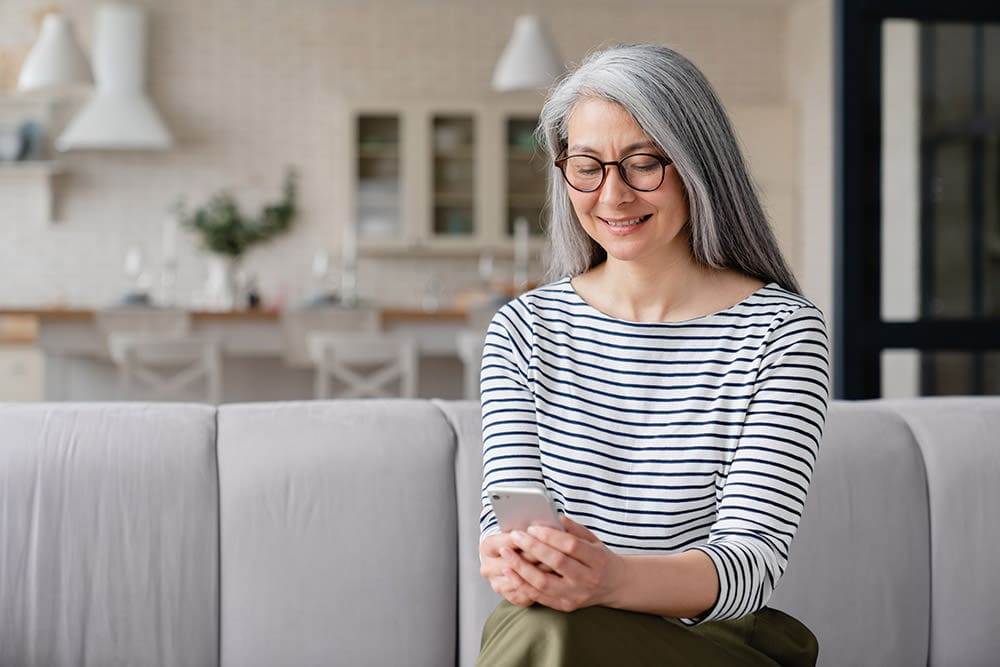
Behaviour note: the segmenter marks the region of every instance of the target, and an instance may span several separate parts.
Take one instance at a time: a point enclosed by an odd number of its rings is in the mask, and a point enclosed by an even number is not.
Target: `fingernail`
[[[535,526],[531,526],[527,528],[527,532],[531,535],[535,537],[540,537],[541,528]]]
[[[526,535],[520,531],[514,531],[511,533],[511,537],[514,542],[521,545],[526,541]]]

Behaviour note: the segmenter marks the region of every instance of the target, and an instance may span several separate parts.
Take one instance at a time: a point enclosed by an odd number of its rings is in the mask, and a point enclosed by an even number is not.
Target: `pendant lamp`
[[[156,149],[169,147],[172,141],[169,132],[145,92],[146,14],[140,6],[124,3],[107,3],[99,6],[96,13],[93,50],[93,63],[96,82],[96,91],[55,142],[56,148],[61,151],[76,149]]]
[[[77,84],[92,84],[91,71],[83,52],[75,36],[71,19],[60,13],[49,13],[44,17],[38,39],[27,55],[19,74],[17,85],[19,91],[25,92],[68,87]]]
[[[564,70],[563,62],[541,18],[535,15],[521,15],[516,19],[513,32],[496,65],[491,86],[498,91],[535,90],[548,87]]]

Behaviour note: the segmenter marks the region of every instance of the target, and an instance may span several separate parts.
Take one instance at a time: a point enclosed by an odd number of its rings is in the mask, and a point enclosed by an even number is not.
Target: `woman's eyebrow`
[[[627,146],[621,151],[624,153],[629,153],[636,150],[643,149],[655,149],[657,148],[653,142],[648,140],[637,142]],[[575,144],[568,149],[568,153],[599,153],[599,151],[583,144]]]

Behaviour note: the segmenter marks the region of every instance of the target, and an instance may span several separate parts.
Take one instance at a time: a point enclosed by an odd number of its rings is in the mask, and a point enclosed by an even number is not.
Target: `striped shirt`
[[[772,283],[724,311],[682,322],[636,323],[613,318],[588,305],[565,279],[527,293],[500,308],[489,327],[483,353],[481,380],[484,444],[482,536],[499,531],[484,489],[493,483],[544,483],[562,511],[594,532],[610,548],[620,554],[674,553],[697,548],[709,556],[718,571],[720,589],[716,604],[699,619],[683,619],[687,624],[740,617],[764,607],[786,566],[789,548],[799,522],[816,460],[825,418],[829,388],[829,354],[823,314],[807,300]]]

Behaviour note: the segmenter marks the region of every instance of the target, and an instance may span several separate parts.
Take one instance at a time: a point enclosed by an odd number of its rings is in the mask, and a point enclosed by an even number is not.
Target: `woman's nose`
[[[634,192],[631,187],[625,183],[618,168],[613,165],[606,166],[607,172],[605,180],[601,188],[600,195],[600,202],[609,205],[617,205],[624,202],[630,201],[634,196]]]

